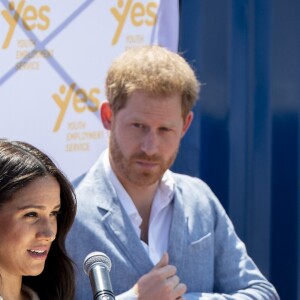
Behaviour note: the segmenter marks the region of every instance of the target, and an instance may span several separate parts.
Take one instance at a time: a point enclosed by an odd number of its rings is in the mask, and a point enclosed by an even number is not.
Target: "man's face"
[[[193,116],[191,112],[184,122],[181,109],[181,100],[179,95],[154,97],[140,91],[135,91],[129,98],[126,106],[111,117],[111,132],[109,145],[110,147],[110,157],[112,166],[119,179],[126,188],[127,184],[138,186],[148,186],[157,183],[165,172],[174,163],[179,146],[182,137],[188,128]]]

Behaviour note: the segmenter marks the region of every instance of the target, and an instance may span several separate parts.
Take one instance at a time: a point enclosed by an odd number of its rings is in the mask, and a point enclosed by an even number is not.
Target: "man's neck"
[[[142,216],[146,211],[151,210],[152,203],[158,186],[158,182],[150,186],[137,186],[129,184],[123,185],[126,191],[129,195],[140,214]]]

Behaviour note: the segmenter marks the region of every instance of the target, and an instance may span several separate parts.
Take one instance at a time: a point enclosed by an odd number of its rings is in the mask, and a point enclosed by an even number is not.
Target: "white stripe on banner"
[[[155,34],[152,44],[156,44],[161,45],[167,48],[172,51],[177,52],[178,48],[179,32],[179,6],[178,1],[174,0],[161,0],[157,15],[157,25],[154,30]]]

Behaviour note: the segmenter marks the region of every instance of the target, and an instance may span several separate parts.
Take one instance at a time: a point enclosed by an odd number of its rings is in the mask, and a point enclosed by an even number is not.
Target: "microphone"
[[[111,268],[111,261],[107,255],[101,252],[93,252],[88,254],[85,259],[83,265],[85,273],[89,276],[90,281],[94,297],[93,300],[116,300],[113,292],[109,275]]]

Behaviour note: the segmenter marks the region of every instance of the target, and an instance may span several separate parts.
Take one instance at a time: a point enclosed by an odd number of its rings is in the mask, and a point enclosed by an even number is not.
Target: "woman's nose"
[[[43,239],[51,242],[55,239],[56,235],[56,229],[57,225],[52,223],[54,222],[53,221],[47,220],[43,220],[42,222],[41,220],[40,226],[37,233],[37,238],[39,239]]]

